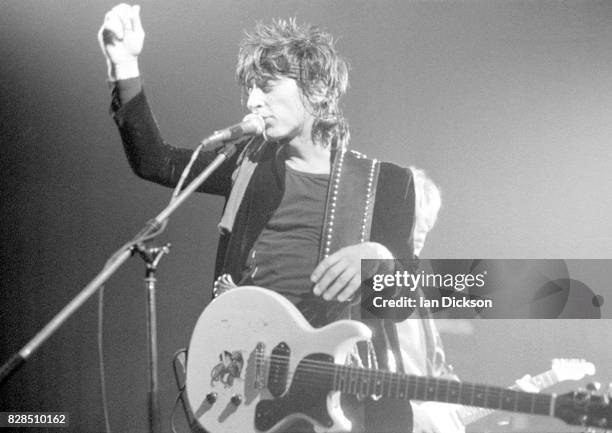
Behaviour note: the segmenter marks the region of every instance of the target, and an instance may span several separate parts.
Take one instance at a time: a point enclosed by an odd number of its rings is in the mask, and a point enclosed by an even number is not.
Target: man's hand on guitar
[[[145,35],[140,18],[140,6],[136,5],[120,4],[111,9],[105,16],[104,21],[98,33],[98,38],[102,51],[106,58],[108,67],[108,74],[110,81],[139,77],[138,57],[142,50]]]
[[[351,299],[362,283],[361,264],[361,259],[393,259],[391,252],[381,244],[374,242],[365,242],[343,248],[332,254],[320,262],[311,275],[311,280],[315,285],[313,291],[315,295],[320,295],[326,300],[336,300],[342,302]],[[372,265],[372,269],[364,269],[364,274],[368,279],[379,270]]]
[[[527,374],[521,378],[515,381],[516,387],[521,390],[528,392],[535,393],[540,392],[540,388],[537,387],[533,382],[533,378],[531,375]]]

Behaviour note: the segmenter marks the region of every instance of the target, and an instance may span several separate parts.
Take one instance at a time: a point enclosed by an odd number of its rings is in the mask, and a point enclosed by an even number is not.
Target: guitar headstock
[[[595,375],[595,366],[591,363],[583,359],[553,359],[552,364],[552,369],[559,381],[572,380],[580,380],[586,375]]]
[[[610,404],[610,398],[606,395],[597,395],[591,392],[585,391],[577,391],[557,396],[555,400],[554,415],[569,424],[600,428],[608,430],[612,428],[612,408]]]

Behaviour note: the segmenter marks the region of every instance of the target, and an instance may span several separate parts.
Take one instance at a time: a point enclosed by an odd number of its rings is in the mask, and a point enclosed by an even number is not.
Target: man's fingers
[[[350,299],[354,294],[361,286],[361,277],[358,273],[351,278],[351,279],[345,287],[340,293],[336,299],[340,302],[344,302]]]
[[[328,300],[336,299],[341,302],[345,301],[351,297],[360,286],[361,282],[361,272],[345,260],[339,260],[332,265],[326,268],[323,275],[316,284],[313,291],[315,295],[322,295],[323,299]]]
[[[318,264],[312,273],[310,278],[312,283],[318,283],[320,279],[324,276],[328,269],[336,263],[339,259],[338,253],[334,253],[323,260]]]
[[[351,280],[352,276],[348,268],[340,269],[335,269],[331,276],[332,276],[333,280],[328,281],[327,286],[322,293],[323,298],[326,300],[330,300],[335,298],[337,294],[341,292],[345,287],[347,283]]]
[[[123,23],[119,16],[112,10],[106,14],[104,23],[102,29],[102,36],[106,43],[112,43],[116,40],[123,40],[124,36],[125,36]]]
[[[361,281],[359,275],[354,273],[349,267],[340,274],[326,291],[323,296],[326,300],[336,299],[337,301],[342,302],[346,301],[359,288]]]
[[[106,14],[105,18],[104,27],[114,34],[109,34],[107,32],[103,32],[103,36],[106,33],[108,37],[113,37],[119,40],[123,40],[125,36],[126,32],[141,31],[142,29],[142,24],[140,18],[140,6],[138,5],[133,6],[123,3],[114,7]]]
[[[111,30],[105,27],[103,27],[100,32],[100,39],[103,47],[107,45],[112,45],[115,41],[120,40],[115,33]]]
[[[122,24],[123,28],[124,28],[124,32],[128,32],[133,31],[132,14],[131,6],[130,8],[126,10],[122,10],[120,14],[119,12],[117,15]]]
[[[140,12],[140,5],[134,5],[132,8],[132,20],[133,30],[137,32],[143,32],[142,21],[141,23]]]
[[[321,295],[325,293],[340,274],[343,272],[344,268],[340,262],[335,262],[326,267],[321,270],[321,274],[320,278],[316,282],[313,292],[316,295]]]
[[[124,3],[122,3],[113,7],[110,12],[114,13],[115,14],[122,19],[126,20],[130,19],[132,11],[132,6],[128,4]]]

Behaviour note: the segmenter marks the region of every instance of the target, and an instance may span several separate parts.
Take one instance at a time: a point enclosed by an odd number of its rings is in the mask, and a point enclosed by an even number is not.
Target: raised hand
[[[140,17],[140,5],[119,4],[111,9],[105,16],[104,21],[98,33],[98,40],[107,61],[109,80],[117,80],[131,78],[139,76],[138,57],[142,50],[145,36]]]

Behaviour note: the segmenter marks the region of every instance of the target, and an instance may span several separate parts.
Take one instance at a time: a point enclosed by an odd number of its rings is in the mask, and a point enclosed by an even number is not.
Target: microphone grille
[[[264,132],[265,126],[265,121],[261,115],[254,113],[249,113],[244,117],[242,121],[248,131],[244,131],[254,135],[260,135]]]

